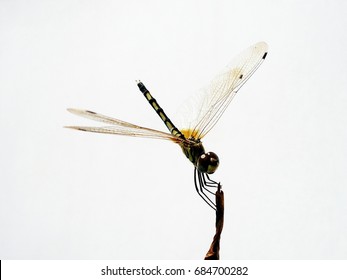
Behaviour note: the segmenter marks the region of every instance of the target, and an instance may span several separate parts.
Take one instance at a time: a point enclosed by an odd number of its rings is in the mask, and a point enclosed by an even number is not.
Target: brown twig
[[[220,184],[216,193],[216,232],[210,247],[204,259],[207,260],[219,260],[220,258],[219,254],[220,246],[220,239],[223,227],[224,221],[224,194],[222,190]]]

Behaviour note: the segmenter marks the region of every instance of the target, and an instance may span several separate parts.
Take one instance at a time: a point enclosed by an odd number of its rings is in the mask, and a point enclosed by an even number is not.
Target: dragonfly
[[[195,188],[200,197],[213,209],[216,210],[216,205],[210,197],[216,194],[213,190],[221,187],[220,183],[211,179],[209,175],[214,174],[219,165],[219,159],[216,153],[212,152],[206,152],[201,140],[213,128],[224,112],[236,94],[245,83],[254,73],[266,58],[268,51],[268,45],[264,42],[258,42],[237,55],[221,74],[217,75],[207,87],[203,88],[197,98],[194,98],[186,104],[193,103],[195,115],[189,120],[189,124],[181,129],[178,129],[169,118],[153,96],[141,81],[136,81],[139,89],[166,126],[170,133],[165,132],[141,126],[127,122],[88,110],[75,109],[71,108],[67,109],[70,113],[106,124],[106,126],[65,126],[68,128],[77,130],[97,133],[110,134],[168,140],[179,145],[185,155],[194,166],[194,182]]]

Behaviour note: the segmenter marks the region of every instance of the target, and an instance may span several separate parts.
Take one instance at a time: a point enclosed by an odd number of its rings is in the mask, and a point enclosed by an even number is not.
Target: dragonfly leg
[[[203,174],[204,184],[207,187],[217,188],[220,187],[220,183],[218,183],[215,181],[210,179],[208,175],[209,174]]]
[[[212,191],[208,188],[218,188],[218,185],[216,185],[212,183],[207,181],[205,177],[206,174],[202,173],[200,173],[201,179],[201,184],[200,184],[204,190],[205,190],[210,193],[210,194],[215,195],[215,192]]]
[[[214,193],[207,189],[205,184],[206,179],[204,177],[204,173],[199,172],[195,167],[194,174],[194,181],[196,190],[201,198],[213,209],[216,210],[216,205],[207,195],[204,191],[206,191],[214,195],[215,195]]]

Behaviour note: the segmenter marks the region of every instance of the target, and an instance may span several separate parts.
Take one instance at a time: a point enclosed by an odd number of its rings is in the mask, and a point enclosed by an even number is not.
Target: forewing
[[[252,75],[254,73],[264,60],[267,54],[268,47],[265,42],[259,42],[239,54],[227,67],[227,69],[215,78],[208,87],[202,89],[198,96],[191,101],[196,104],[188,104],[190,111],[193,111],[196,117],[183,130],[186,137],[193,137],[196,139],[201,139],[210,131],[219,119],[237,92]]]
[[[86,110],[74,109],[69,108],[68,111],[74,114],[97,121],[109,124],[112,126],[99,127],[83,126],[66,126],[66,128],[74,129],[84,131],[107,134],[112,134],[128,136],[136,137],[153,138],[157,139],[170,140],[178,143],[182,142],[186,140],[184,140],[171,134],[149,128],[143,127],[120,120],[90,111]]]

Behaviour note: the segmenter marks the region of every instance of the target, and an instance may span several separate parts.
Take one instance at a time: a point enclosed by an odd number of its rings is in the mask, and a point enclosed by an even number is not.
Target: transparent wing
[[[136,137],[154,138],[157,139],[170,140],[176,143],[178,143],[186,141],[190,143],[190,140],[184,140],[171,134],[149,128],[143,127],[120,120],[90,111],[86,110],[74,109],[69,108],[68,111],[74,114],[97,121],[109,124],[112,126],[99,127],[79,126],[65,126],[67,128],[97,133],[112,134],[129,136]]]
[[[199,139],[203,138],[213,127],[222,115],[237,92],[253,74],[261,64],[267,55],[268,45],[264,42],[259,42],[245,50],[241,53],[228,65],[226,70],[212,80],[210,85],[202,90],[198,95],[185,104],[185,110],[196,116],[181,130],[187,138],[192,137]]]

